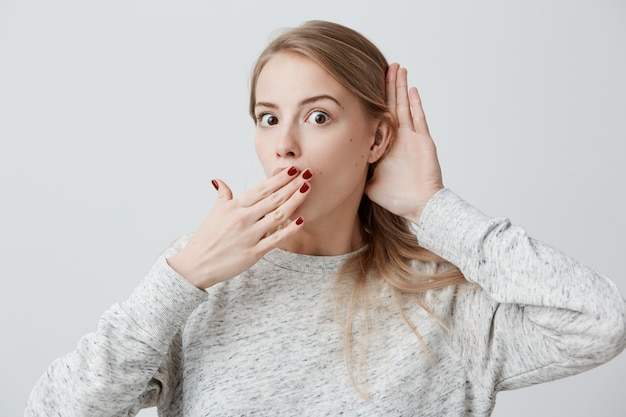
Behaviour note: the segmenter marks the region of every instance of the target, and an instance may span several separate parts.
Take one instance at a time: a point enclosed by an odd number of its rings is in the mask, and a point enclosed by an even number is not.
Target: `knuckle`
[[[270,189],[268,185],[267,184],[263,184],[259,187],[258,191],[261,198],[266,198],[270,193]]]
[[[274,233],[270,236],[270,238],[273,244],[275,244],[279,243],[281,239],[281,235],[280,231],[278,231]]]
[[[233,217],[233,221],[235,225],[239,225],[243,224],[247,221],[247,217],[245,213],[243,212],[237,212],[239,213],[235,213]]]
[[[277,209],[273,211],[272,215],[274,219],[274,220],[279,221],[283,219],[284,218],[284,214],[282,210],[281,209]]]
[[[230,200],[232,201],[236,201],[237,203],[236,207],[243,207],[241,208],[249,207],[250,205],[247,198],[244,196],[241,197],[235,200]]]
[[[272,203],[276,205],[280,204],[281,200],[281,196],[276,192],[275,192],[271,194],[270,195],[270,199]]]

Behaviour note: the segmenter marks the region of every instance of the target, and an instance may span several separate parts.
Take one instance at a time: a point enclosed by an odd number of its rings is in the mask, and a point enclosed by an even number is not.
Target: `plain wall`
[[[20,416],[31,388],[53,359],[72,350],[82,335],[95,329],[101,312],[127,297],[164,247],[178,236],[194,231],[216,198],[209,180],[220,176],[239,194],[263,179],[252,145],[253,125],[247,113],[248,77],[254,60],[275,29],[319,17],[352,26],[373,40],[391,60],[408,67],[410,83],[419,86],[432,134],[438,146],[446,186],[491,216],[507,216],[531,234],[614,279],[622,291],[626,290],[624,251],[626,244],[626,168],[623,159],[626,136],[626,3],[618,0],[572,1],[371,1],[267,1],[244,4],[233,1],[29,1],[3,0],[0,4],[0,356],[0,416]],[[626,354],[610,363],[576,377],[500,395],[494,416],[625,416]]]

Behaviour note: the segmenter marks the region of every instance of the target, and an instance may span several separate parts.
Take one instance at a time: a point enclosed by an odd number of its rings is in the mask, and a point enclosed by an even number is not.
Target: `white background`
[[[491,216],[506,216],[533,235],[611,277],[626,291],[624,252],[626,245],[626,169],[623,160],[626,136],[626,3],[619,0],[569,1],[388,1],[264,1],[241,4],[234,1],[25,1],[1,0],[0,15],[0,416],[20,416],[32,386],[53,359],[73,349],[80,336],[95,329],[99,315],[112,304],[125,299],[164,247],[176,237],[194,230],[216,197],[209,180],[221,176],[238,194],[263,178],[252,147],[253,125],[247,114],[248,75],[256,57],[275,29],[317,17],[337,21],[359,30],[379,45],[389,60],[408,66],[410,82],[420,88],[431,131],[438,145],[446,185]],[[626,354],[610,363],[576,377],[500,395],[494,416],[625,416]]]

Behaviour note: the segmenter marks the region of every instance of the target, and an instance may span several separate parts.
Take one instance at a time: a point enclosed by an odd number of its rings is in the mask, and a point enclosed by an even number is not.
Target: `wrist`
[[[424,194],[425,197],[420,198],[417,203],[415,209],[404,218],[410,221],[416,225],[419,225],[424,210],[428,204],[437,193],[444,189],[443,185],[432,188],[430,192]]]
[[[169,266],[179,275],[199,289],[203,290],[210,286],[205,283],[200,279],[200,275],[193,273],[193,269],[189,267],[182,254],[180,251],[179,253],[165,260]]]

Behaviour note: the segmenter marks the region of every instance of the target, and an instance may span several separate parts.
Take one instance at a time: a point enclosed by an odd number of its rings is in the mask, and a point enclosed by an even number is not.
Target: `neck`
[[[318,220],[305,224],[302,230],[282,243],[281,248],[289,252],[303,254],[321,256],[332,256],[341,255],[355,251],[359,249],[364,245],[362,226],[357,214],[351,221],[340,222],[336,221],[331,222]]]

